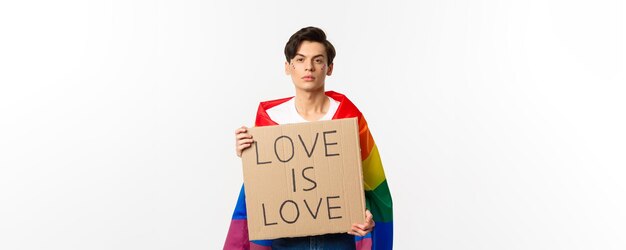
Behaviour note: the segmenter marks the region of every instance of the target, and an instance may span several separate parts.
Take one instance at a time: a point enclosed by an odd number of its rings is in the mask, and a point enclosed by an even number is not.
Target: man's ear
[[[327,76],[331,76],[333,69],[334,63],[332,63],[328,65],[328,69],[326,74]]]
[[[286,75],[290,75],[291,73],[291,68],[289,62],[286,61],[285,64],[285,73]]]

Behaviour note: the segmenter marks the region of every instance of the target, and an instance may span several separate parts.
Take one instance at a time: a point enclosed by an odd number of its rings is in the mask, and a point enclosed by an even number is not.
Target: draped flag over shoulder
[[[383,250],[392,249],[393,237],[393,221],[392,200],[377,147],[370,132],[366,121],[362,114],[357,108],[345,95],[332,91],[326,91],[326,95],[341,103],[332,119],[352,118],[358,117],[359,132],[366,206],[372,213],[375,226],[372,232],[363,237],[355,237],[356,250]],[[224,249],[229,250],[249,249],[254,250],[271,250],[272,240],[259,240],[249,241],[248,234],[244,187],[242,185],[225,243]],[[256,117],[255,126],[279,125],[269,117],[266,111],[271,108],[287,101],[293,97],[289,97],[260,103]]]

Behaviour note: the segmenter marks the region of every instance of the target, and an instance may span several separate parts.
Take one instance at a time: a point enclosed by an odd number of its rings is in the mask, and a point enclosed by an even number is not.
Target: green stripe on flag
[[[365,191],[366,203],[366,208],[369,209],[373,216],[374,221],[388,222],[393,220],[392,201],[389,189],[385,179],[378,187],[371,191]]]

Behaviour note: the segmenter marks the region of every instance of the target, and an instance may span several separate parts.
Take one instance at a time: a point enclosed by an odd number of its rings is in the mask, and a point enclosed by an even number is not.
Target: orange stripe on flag
[[[367,123],[363,117],[359,117],[359,135],[360,139],[361,155],[362,160],[365,160],[369,155],[375,143],[371,134],[368,127]]]

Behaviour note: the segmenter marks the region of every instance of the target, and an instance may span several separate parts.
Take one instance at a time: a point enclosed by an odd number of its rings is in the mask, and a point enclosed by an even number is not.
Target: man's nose
[[[311,62],[305,63],[305,71],[314,71],[315,69],[313,63],[313,61],[309,61]]]

